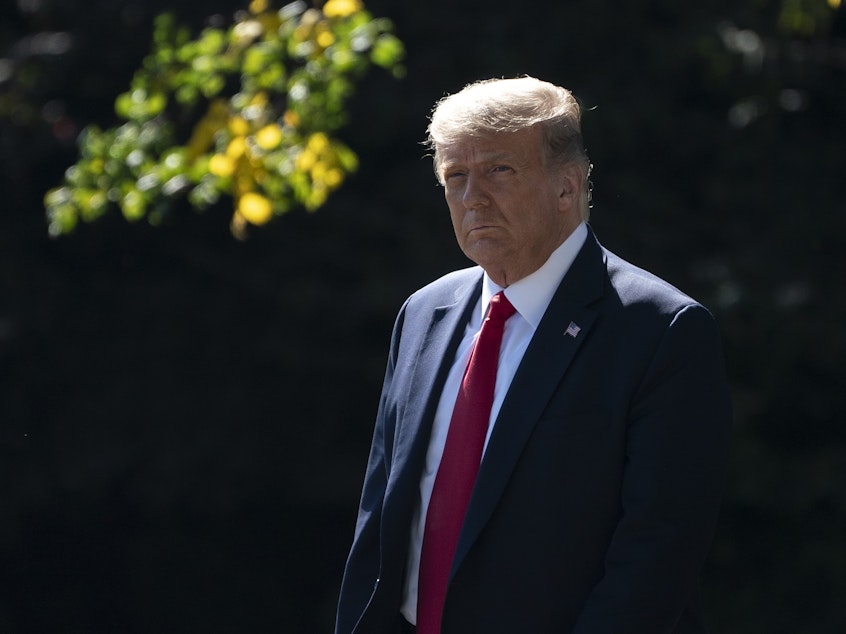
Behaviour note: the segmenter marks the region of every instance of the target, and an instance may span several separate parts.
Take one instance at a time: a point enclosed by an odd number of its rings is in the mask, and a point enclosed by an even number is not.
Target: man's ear
[[[569,162],[559,168],[558,176],[559,190],[559,204],[562,204],[569,208],[577,205],[584,183],[584,174],[580,165],[575,162]]]

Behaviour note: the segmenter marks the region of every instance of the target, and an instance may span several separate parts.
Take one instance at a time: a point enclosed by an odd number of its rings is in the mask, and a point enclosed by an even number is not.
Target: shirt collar
[[[544,264],[534,272],[507,287],[504,294],[521,316],[536,330],[555,292],[587,238],[588,233],[586,225],[583,221],[550,256]],[[480,319],[483,321],[491,296],[504,289],[492,281],[485,272],[483,281]]]

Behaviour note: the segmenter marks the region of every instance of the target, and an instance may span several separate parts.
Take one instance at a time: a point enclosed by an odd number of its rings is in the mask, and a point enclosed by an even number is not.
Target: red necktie
[[[427,512],[422,545],[418,585],[417,634],[440,634],[442,613],[450,573],[458,539],[481,459],[492,407],[498,360],[505,322],[516,311],[501,291],[491,298],[487,317],[484,321],[464,374],[454,408],[443,454],[437,474]]]

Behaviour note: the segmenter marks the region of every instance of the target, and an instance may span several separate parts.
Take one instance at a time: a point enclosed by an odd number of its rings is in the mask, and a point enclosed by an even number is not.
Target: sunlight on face
[[[457,240],[465,255],[481,266],[498,285],[505,286],[527,276],[539,268],[579,223],[577,187],[566,168],[551,171],[545,166],[541,130],[536,127],[516,132],[463,137],[453,144],[441,149],[440,175],[445,187],[445,194]]]

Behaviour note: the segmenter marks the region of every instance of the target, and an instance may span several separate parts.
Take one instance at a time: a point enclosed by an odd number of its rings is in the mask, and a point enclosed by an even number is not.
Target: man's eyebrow
[[[517,159],[517,154],[513,152],[504,150],[500,151],[495,150],[487,152],[479,152],[476,156],[474,162],[482,162],[486,163],[502,161],[509,162],[515,162]],[[447,159],[444,160],[443,165],[459,165],[464,164],[464,160],[460,158],[451,160]]]

